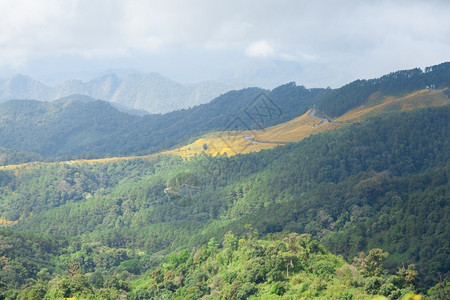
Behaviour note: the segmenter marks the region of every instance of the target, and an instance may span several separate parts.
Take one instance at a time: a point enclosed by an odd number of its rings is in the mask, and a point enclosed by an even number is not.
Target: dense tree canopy
[[[374,117],[362,123],[310,137],[302,142],[262,152],[228,158],[202,155],[188,161],[173,157],[161,157],[150,160],[135,159],[92,164],[44,163],[29,167],[0,170],[0,218],[18,230],[34,231],[37,236],[44,233],[56,239],[59,234],[69,236],[72,244],[58,246],[35,262],[32,268],[26,268],[20,259],[8,271],[23,279],[30,278],[36,279],[42,268],[47,268],[58,287],[63,284],[65,265],[74,261],[82,272],[96,274],[89,286],[69,287],[65,294],[91,292],[92,286],[104,280],[117,280],[115,293],[130,291],[127,277],[122,278],[117,274],[138,274],[154,268],[162,259],[161,255],[177,249],[191,249],[214,238],[220,243],[228,230],[240,235],[254,235],[245,224],[249,224],[262,235],[284,231],[307,233],[322,242],[329,251],[341,254],[350,262],[361,251],[379,248],[390,253],[384,262],[384,268],[394,273],[404,265],[416,265],[409,272],[417,272],[414,282],[415,289],[424,292],[448,276],[450,255],[447,243],[450,233],[447,229],[449,210],[449,126],[450,106]],[[377,279],[364,291],[370,293],[387,282]],[[385,289],[392,292],[402,288],[393,283]],[[370,273],[371,278],[379,273],[375,265]],[[6,250],[8,261],[15,261],[15,256],[8,257],[11,250]],[[286,252],[280,259],[288,259],[292,253]],[[282,292],[284,283],[273,290]],[[249,291],[258,292],[260,288],[252,286]],[[63,239],[56,243],[68,243]]]
[[[450,250],[449,246],[450,186],[450,105],[405,112],[389,112],[287,145],[244,155],[212,157],[204,153],[189,159],[165,155],[94,161],[58,161],[56,157],[110,155],[151,152],[168,148],[206,131],[226,128],[231,117],[239,117],[243,128],[260,128],[293,119],[316,103],[329,115],[341,115],[341,99],[347,110],[360,104],[375,90],[381,93],[407,92],[419,85],[447,86],[449,63],[424,70],[400,71],[372,81],[358,81],[337,90],[309,90],[291,83],[262,94],[258,88],[227,93],[207,105],[165,115],[138,117],[119,112],[104,102],[71,100],[63,102],[11,101],[0,106],[0,129],[0,140],[6,141],[0,153],[0,180],[0,299],[54,299],[75,297],[85,299],[174,299],[195,299],[298,298],[370,299],[376,294],[394,299],[408,299],[418,293],[432,299],[444,299],[449,297]],[[255,107],[274,117],[262,119],[255,112]]]

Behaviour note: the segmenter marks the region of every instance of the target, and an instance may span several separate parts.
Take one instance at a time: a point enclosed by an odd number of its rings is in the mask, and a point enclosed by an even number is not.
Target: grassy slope
[[[311,135],[338,128],[346,124],[358,122],[368,117],[386,112],[412,110],[420,108],[445,105],[449,103],[448,97],[444,94],[442,90],[419,90],[419,91],[398,97],[389,96],[385,97],[380,97],[379,93],[374,93],[369,99],[367,104],[354,109],[346,113],[342,116],[336,119],[331,123],[323,123],[318,119],[310,116],[311,109],[301,116],[287,122],[261,130],[245,131],[221,132],[210,133],[190,144],[177,149],[165,152],[168,154],[180,155],[184,157],[191,157],[205,152],[212,155],[224,154],[225,153],[229,156],[248,153],[273,148],[277,146],[292,142],[298,142]],[[248,137],[253,138],[250,141]]]

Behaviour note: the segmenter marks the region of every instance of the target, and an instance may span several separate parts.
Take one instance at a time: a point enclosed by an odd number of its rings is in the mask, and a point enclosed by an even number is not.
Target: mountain
[[[50,88],[35,80],[30,77],[22,75],[15,75],[7,79],[0,80],[0,102],[11,99],[35,99],[50,100],[52,96],[52,92]]]
[[[149,114],[147,111],[135,109],[126,106],[122,104],[117,103],[109,102],[109,104],[119,111],[132,115],[140,116],[144,116]],[[85,95],[77,94],[72,94],[72,95],[64,97],[54,100],[54,102],[63,102],[71,100],[78,100],[82,102],[91,102],[100,101],[98,100],[93,98]]]
[[[15,100],[0,105],[1,141],[11,149],[1,149],[9,159],[0,172],[0,298],[13,299],[97,298],[102,299],[179,299],[194,298],[255,299],[308,298],[373,299],[375,294],[392,299],[447,299],[450,292],[449,208],[450,188],[450,107],[445,75],[448,63],[424,71],[399,71],[367,86],[359,81],[339,89],[309,89],[289,83],[269,91],[254,88],[229,92],[204,105],[162,115],[137,116],[118,111],[108,103],[87,98],[47,102]],[[50,161],[60,155],[88,156],[87,151],[101,153],[101,158],[12,164],[32,160],[32,154],[18,151],[20,147],[39,150]],[[229,154],[228,149],[237,149],[229,141],[269,147]],[[155,153],[146,156],[110,157],[104,153],[138,154],[140,150]],[[209,154],[216,137],[228,151]],[[175,145],[186,146],[172,151],[156,152]]]
[[[164,113],[180,109],[184,109],[209,102],[221,94],[233,89],[233,86],[220,84],[215,82],[204,82],[193,85],[183,85],[170,80],[156,73],[148,74],[132,74],[123,79],[120,84],[111,96],[103,98],[95,97],[99,99],[104,99],[114,103],[118,103],[136,109],[143,109],[152,113]]]
[[[307,89],[294,83],[284,84],[270,91],[254,88],[228,92],[207,103],[189,109],[176,111],[165,114],[155,114],[143,116],[129,115],[113,107],[106,102],[96,101],[68,101],[81,98],[79,96],[66,98],[66,102],[58,101],[54,103],[15,100],[0,104],[0,146],[11,150],[36,153],[47,158],[64,157],[95,157],[136,155],[149,154],[188,144],[205,134],[220,130],[218,146],[209,147],[210,151],[215,147],[223,148],[223,141],[229,149],[230,143],[256,144],[250,140],[241,142],[245,138],[255,138],[261,142],[270,142],[270,137],[258,131],[292,120],[304,114],[311,108],[315,108],[317,116],[324,118],[343,117],[344,119],[315,128],[320,131],[326,126],[334,128],[346,123],[344,114],[359,107],[373,108],[366,113],[373,114],[387,110],[401,110],[404,102],[412,101],[410,95],[422,93],[415,98],[423,106],[442,105],[448,102],[448,94],[450,63],[443,64],[427,68],[425,73],[418,69],[397,72],[366,82],[356,81],[338,89]],[[238,137],[242,130],[246,131],[243,138]],[[114,79],[109,77],[108,83],[112,83]],[[299,141],[294,139],[285,142]],[[282,140],[271,140],[282,143]],[[420,92],[428,90],[428,94]],[[136,81],[130,80],[129,85]]]
[[[38,99],[42,101],[50,101],[76,94],[84,95],[97,99],[119,104],[126,107],[139,110],[144,110],[151,113],[163,113],[191,107],[208,102],[220,95],[241,85],[236,84],[230,85],[213,82],[203,82],[196,84],[181,84],[168,79],[157,73],[144,74],[140,73],[133,73],[121,78],[113,73],[109,73],[86,82],[79,80],[69,80],[55,86],[47,86],[27,76],[21,75],[16,75],[0,81],[0,102],[15,99]]]
[[[450,87],[450,62],[446,62],[435,66],[426,67],[424,71],[418,68],[410,70],[403,70],[391,73],[376,79],[366,80],[359,80],[355,81],[335,90],[317,103],[317,107],[326,114],[332,117],[336,117],[341,115],[351,109],[357,107],[366,103],[371,95],[378,92],[379,95],[396,95],[422,89],[444,89]]]
[[[331,253],[339,253],[350,262],[353,257],[364,259],[358,252],[370,253],[375,248],[391,253],[382,266],[394,275],[403,266],[413,265],[410,290],[426,290],[440,282],[439,273],[446,279],[450,269],[448,263],[449,251],[446,244],[450,236],[446,226],[449,214],[449,132],[450,105],[405,112],[396,112],[370,118],[363,122],[315,135],[296,143],[266,151],[230,157],[213,157],[202,155],[187,161],[177,157],[161,155],[146,159],[75,161],[4,167],[0,169],[1,221],[18,232],[32,232],[56,238],[61,235],[71,239],[81,237],[83,246],[75,243],[70,253],[50,247],[54,256],[79,266],[81,273],[119,274],[122,267],[136,275],[147,269],[154,271],[163,254],[171,250],[194,249],[193,257],[207,259],[198,247],[213,238],[225,245],[224,235],[230,230],[237,235],[259,234],[263,236],[285,231],[309,234],[324,244]],[[396,278],[382,278],[380,271],[352,286],[363,287],[367,292],[389,295],[398,290]],[[334,272],[336,265],[329,265],[326,260],[310,270],[316,272]],[[254,241],[248,251],[257,258],[264,254]],[[68,268],[60,265],[42,264],[49,266],[52,273],[59,274]],[[2,270],[21,279],[20,266]],[[293,280],[294,273],[279,281]],[[263,268],[262,283],[268,278]],[[38,270],[26,276],[36,278]],[[394,285],[381,289],[381,285],[389,283]],[[275,248],[273,255],[283,250]],[[169,277],[158,283],[170,281]],[[14,239],[4,243],[11,245]],[[244,241],[237,244],[244,247]]]
[[[89,156],[94,157],[142,154],[147,154],[169,149],[177,145],[185,144],[191,139],[210,131],[239,128],[240,129],[261,128],[284,122],[305,112],[320,97],[330,91],[322,89],[309,90],[294,84],[288,84],[275,89],[270,92],[255,88],[229,92],[208,103],[185,110],[176,111],[162,115],[157,114],[141,116],[132,115],[119,111],[108,103],[78,96],[66,98],[62,101],[50,102],[41,102],[33,100],[13,100],[0,104],[0,146],[18,151],[34,152],[48,158]],[[274,113],[263,120],[256,110],[261,107]]]
[[[310,136],[318,133],[343,127],[344,126],[362,121],[371,116],[389,112],[396,112],[436,106],[444,106],[450,103],[449,98],[449,89],[440,90],[436,89],[430,90],[428,88],[403,95],[395,96],[380,95],[380,93],[376,93],[371,96],[366,104],[348,111],[343,115],[333,119],[317,116],[321,113],[316,109],[312,108],[302,115],[291,120],[280,124],[261,129],[245,130],[235,130],[230,134],[222,131],[209,133],[203,136],[194,142],[179,148],[166,152],[167,153],[178,155],[188,158],[205,153],[215,156],[219,154],[231,156],[234,155],[260,151],[264,149],[270,149],[278,146],[300,141]]]

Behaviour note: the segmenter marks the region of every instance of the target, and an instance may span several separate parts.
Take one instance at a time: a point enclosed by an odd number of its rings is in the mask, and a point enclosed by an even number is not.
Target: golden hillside
[[[303,115],[287,122],[261,130],[235,132],[217,132],[208,134],[192,143],[178,149],[164,152],[165,154],[178,155],[187,158],[197,155],[203,152],[214,156],[218,154],[232,156],[232,155],[249,153],[271,148],[288,143],[297,142],[311,135],[338,128],[346,124],[358,122],[370,116],[373,116],[384,112],[408,110],[434,106],[440,106],[448,104],[449,100],[442,90],[421,90],[400,97],[386,96],[382,96],[378,93],[374,93],[369,99],[368,103],[352,110],[330,122],[326,120],[315,117],[314,110],[311,109]]]
[[[401,97],[394,97],[392,96],[382,97],[377,93],[373,94],[369,99],[367,104],[351,110],[335,120],[338,121],[348,123],[352,123],[360,121],[365,118],[385,112],[396,111],[410,110],[428,107],[445,105],[449,103],[449,99],[443,92],[443,90],[430,90],[424,89],[406,95]]]

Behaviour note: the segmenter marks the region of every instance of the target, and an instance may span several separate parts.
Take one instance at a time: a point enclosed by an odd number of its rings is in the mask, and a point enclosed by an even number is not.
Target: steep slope
[[[165,113],[176,110],[188,108],[209,102],[220,95],[241,86],[230,86],[213,82],[203,82],[198,84],[184,85],[170,80],[156,73],[148,74],[132,74],[124,78],[109,97],[98,97],[98,99],[103,99],[114,103],[118,103],[136,109],[142,109],[152,113]]]
[[[34,80],[28,76],[18,74],[6,79],[0,80],[0,102],[11,99],[41,99],[46,100],[52,98],[52,92],[50,88],[35,80]]]
[[[48,101],[57,99],[75,94],[85,95],[97,99],[108,101],[113,97],[116,91],[120,87],[122,80],[118,76],[113,73],[110,73],[97,78],[91,80],[87,82],[83,82],[79,80],[73,80],[67,81],[58,86],[53,88],[54,95],[49,99],[36,98],[34,99],[46,100]]]

